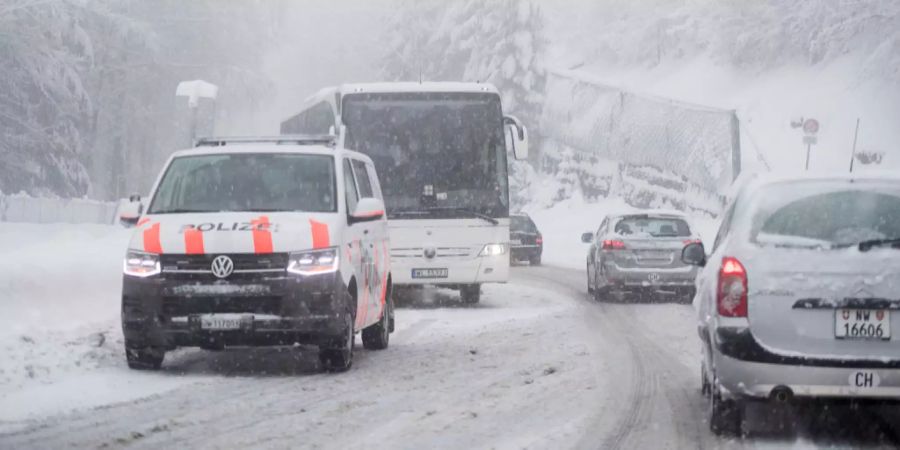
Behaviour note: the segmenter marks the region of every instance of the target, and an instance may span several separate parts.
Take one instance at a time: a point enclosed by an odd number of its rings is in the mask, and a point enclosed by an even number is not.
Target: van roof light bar
[[[334,147],[336,143],[337,136],[326,134],[320,135],[293,135],[271,136],[249,137],[209,137],[199,138],[196,142],[195,147],[216,147],[234,144],[270,143],[278,145],[324,145]]]

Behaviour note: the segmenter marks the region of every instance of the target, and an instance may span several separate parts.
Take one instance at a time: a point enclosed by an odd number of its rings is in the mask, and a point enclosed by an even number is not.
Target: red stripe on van
[[[184,231],[185,249],[185,253],[192,255],[203,254],[205,253],[204,248],[203,232],[196,229],[187,229]]]
[[[269,221],[267,216],[262,216],[257,219],[251,221],[254,247],[254,252],[257,254],[267,254],[273,252],[273,247],[271,231],[269,229]]]
[[[143,235],[144,251],[150,253],[161,254],[162,252],[160,237],[160,223],[155,223],[143,231]]]
[[[313,248],[316,249],[326,248],[330,246],[329,228],[327,224],[310,219],[310,223]]]

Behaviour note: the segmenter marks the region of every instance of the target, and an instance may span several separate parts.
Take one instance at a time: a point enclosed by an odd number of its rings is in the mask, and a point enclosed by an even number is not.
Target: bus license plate
[[[858,339],[891,340],[890,310],[856,309],[837,309],[835,312],[835,337],[839,339]]]
[[[448,278],[449,274],[449,270],[446,268],[425,268],[423,269],[412,269],[412,278],[417,279],[433,279]]]

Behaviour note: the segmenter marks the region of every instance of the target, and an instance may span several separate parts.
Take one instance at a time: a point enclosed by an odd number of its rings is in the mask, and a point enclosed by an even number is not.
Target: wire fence
[[[654,187],[659,187],[670,196],[686,198],[674,199],[668,203],[697,203],[693,198],[699,198],[701,205],[685,205],[697,209],[710,209],[705,197],[716,198],[724,192],[740,172],[741,151],[739,122],[734,111],[713,108],[633,93],[586,78],[580,74],[568,71],[549,71],[546,98],[541,120],[541,127],[546,149],[542,165],[551,172],[565,155],[575,153],[575,160],[586,161],[597,159],[619,162],[626,179],[631,174],[653,172],[651,177],[641,179]],[[596,171],[587,164],[580,164],[584,191],[592,192],[591,180],[596,179]]]

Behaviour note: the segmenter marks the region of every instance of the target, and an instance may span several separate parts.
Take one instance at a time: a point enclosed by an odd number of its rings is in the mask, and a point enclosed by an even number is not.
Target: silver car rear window
[[[758,193],[750,233],[750,241],[762,246],[829,249],[851,245],[870,239],[888,239],[900,237],[900,182],[827,182],[821,181],[777,184],[765,187]]]

